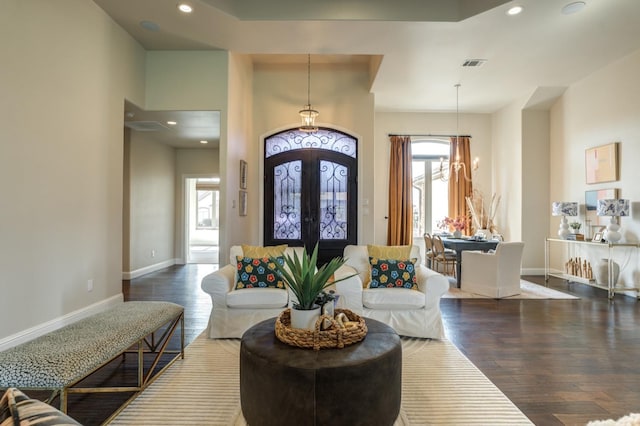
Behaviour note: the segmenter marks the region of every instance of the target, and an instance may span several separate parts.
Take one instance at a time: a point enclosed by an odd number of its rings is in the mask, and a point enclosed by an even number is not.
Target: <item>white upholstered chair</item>
[[[501,298],[520,294],[520,278],[522,255],[524,246],[524,242],[502,242],[497,245],[495,252],[491,253],[486,253],[474,251],[463,251],[462,255],[461,290],[494,298]]]

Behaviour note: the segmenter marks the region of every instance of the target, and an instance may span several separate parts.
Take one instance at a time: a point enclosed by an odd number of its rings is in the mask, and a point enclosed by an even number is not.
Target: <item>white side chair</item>
[[[520,279],[522,255],[524,246],[524,242],[502,242],[497,245],[495,253],[486,253],[474,251],[464,251],[462,255],[461,290],[493,298],[501,298],[520,294]]]

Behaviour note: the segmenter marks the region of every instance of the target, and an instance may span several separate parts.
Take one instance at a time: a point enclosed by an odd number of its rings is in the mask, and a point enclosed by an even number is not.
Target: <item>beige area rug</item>
[[[527,417],[494,385],[450,342],[403,338],[402,409],[394,426],[423,425],[532,425]],[[221,425],[246,426],[240,407],[239,382],[239,339],[209,340],[203,334],[187,347],[185,360],[176,362],[173,366],[116,417],[110,424],[131,426],[144,425]]]
[[[521,280],[521,294],[502,298],[505,299],[580,299],[578,297],[524,280]],[[475,298],[490,299],[490,297],[466,292],[458,288],[452,287],[443,296],[443,298],[447,298],[470,299]],[[455,281],[453,281],[453,285],[455,286]]]

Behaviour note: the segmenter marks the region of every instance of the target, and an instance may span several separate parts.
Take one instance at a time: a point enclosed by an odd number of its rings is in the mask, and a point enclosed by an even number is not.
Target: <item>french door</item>
[[[291,246],[305,246],[309,252],[318,244],[319,250],[319,265],[336,256],[342,256],[345,245],[357,243],[357,141],[348,135],[329,129],[322,129],[311,134],[293,130],[282,132],[265,139],[265,161],[264,245],[287,244]]]

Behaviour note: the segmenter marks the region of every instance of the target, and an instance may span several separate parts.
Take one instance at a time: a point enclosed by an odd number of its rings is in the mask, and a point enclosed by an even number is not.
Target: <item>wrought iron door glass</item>
[[[301,239],[301,216],[302,162],[298,160],[277,165],[274,169],[274,238],[279,239]]]
[[[347,167],[333,162],[321,160],[320,165],[320,240],[331,240],[335,239],[339,240],[347,238],[347,202],[348,198],[347,185],[348,172]]]

